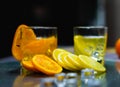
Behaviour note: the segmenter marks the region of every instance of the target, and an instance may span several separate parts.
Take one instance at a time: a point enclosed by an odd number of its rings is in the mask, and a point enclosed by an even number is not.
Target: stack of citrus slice
[[[106,68],[104,66],[93,59],[89,57],[84,55],[80,55],[78,56],[67,51],[68,50],[64,50],[62,49],[58,48],[54,50],[53,53],[53,59],[64,68],[68,70],[75,71],[80,70],[86,68],[91,68],[97,71],[102,72],[106,71]]]
[[[22,66],[28,70],[37,72],[41,72],[45,74],[50,75],[56,74],[62,72],[62,67],[60,65],[50,58],[48,56],[41,54],[42,55],[38,55],[32,56],[34,57],[30,60],[27,60],[27,58],[24,58],[21,62]]]

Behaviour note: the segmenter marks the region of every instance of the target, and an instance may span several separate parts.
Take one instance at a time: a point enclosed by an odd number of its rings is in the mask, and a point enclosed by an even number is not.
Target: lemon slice
[[[78,70],[78,68],[69,61],[66,59],[68,59],[67,55],[70,53],[66,53],[62,52],[60,56],[61,57],[63,62],[64,62],[67,67],[68,67],[73,71]]]
[[[60,66],[61,65],[64,69],[68,70],[72,70],[72,69],[68,67],[65,63],[66,62],[63,62],[62,58],[63,52],[62,52],[58,55],[57,62]]]
[[[84,68],[91,68],[97,71],[102,72],[106,71],[106,68],[104,66],[93,59],[87,56],[83,55],[79,55],[79,60],[80,60],[82,65],[83,65]]]
[[[71,64],[75,65],[78,69],[79,70],[83,68],[84,68],[81,63],[78,56],[74,54],[68,54],[66,58]]]
[[[60,48],[57,48],[53,50],[53,54],[52,55],[54,60],[57,61],[58,59],[58,55],[62,52],[67,52],[67,53],[69,52],[65,50]]]

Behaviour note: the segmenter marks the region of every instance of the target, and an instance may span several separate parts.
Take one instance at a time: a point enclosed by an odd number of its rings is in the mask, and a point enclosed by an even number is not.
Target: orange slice
[[[32,59],[33,64],[35,68],[39,71],[44,73],[48,75],[51,75],[62,72],[62,67],[59,65],[53,60],[47,56],[45,55],[35,55]]]
[[[10,50],[12,50],[12,54],[16,60],[21,61],[23,57],[23,54],[21,50],[21,45],[23,45],[28,42],[25,42],[25,39],[29,39],[28,40],[32,39],[36,39],[36,37],[32,29],[26,29],[29,28],[27,25],[23,24],[20,25],[19,25],[15,32],[12,45],[12,49]]]
[[[21,63],[24,68],[28,70],[38,72],[33,65],[32,61],[30,59],[29,61],[27,57],[21,60],[23,61]]]

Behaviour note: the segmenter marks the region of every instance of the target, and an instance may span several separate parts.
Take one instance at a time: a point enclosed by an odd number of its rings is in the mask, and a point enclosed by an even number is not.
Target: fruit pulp
[[[104,57],[106,49],[106,45],[107,41],[106,40],[107,36],[87,36],[75,35],[74,38],[74,53],[78,55],[82,54],[83,55],[92,56],[93,59],[94,57],[94,59],[102,64],[104,64]]]

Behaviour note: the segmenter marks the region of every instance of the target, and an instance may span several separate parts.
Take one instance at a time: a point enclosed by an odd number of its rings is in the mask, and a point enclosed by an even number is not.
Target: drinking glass
[[[107,39],[107,27],[105,26],[77,26],[76,28],[75,26],[73,30],[74,34],[74,53],[77,55],[82,55],[80,54],[84,55],[91,56],[91,58],[92,58],[104,65],[104,58],[106,49]]]
[[[50,57],[52,57],[52,53],[55,48],[57,48],[57,27],[50,27],[34,26],[29,26],[31,27],[27,27],[27,29],[21,32],[21,37],[24,37],[25,35],[26,38],[22,40],[21,46],[21,50],[25,59],[26,56],[27,58],[31,58],[35,55],[40,54],[44,54]]]

